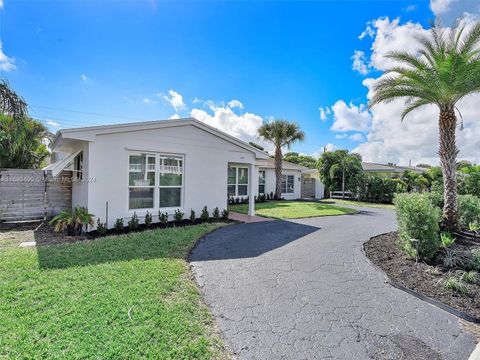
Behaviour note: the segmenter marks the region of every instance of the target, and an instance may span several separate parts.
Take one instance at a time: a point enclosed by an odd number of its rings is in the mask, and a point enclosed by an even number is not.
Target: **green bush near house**
[[[480,223],[480,198],[472,195],[459,195],[458,198],[459,222],[462,228],[468,228],[470,223]]]
[[[427,195],[415,193],[409,194],[396,194],[394,202],[396,208],[399,231],[400,245],[404,252],[409,256],[413,258],[417,255],[416,247],[411,240],[414,239],[418,240],[418,254],[419,258],[430,259],[439,248],[439,232],[440,210],[434,206]]]

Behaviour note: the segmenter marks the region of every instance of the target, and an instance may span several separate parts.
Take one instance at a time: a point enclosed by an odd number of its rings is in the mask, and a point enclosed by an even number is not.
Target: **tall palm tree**
[[[278,119],[280,120],[274,120],[264,124],[259,128],[258,133],[259,137],[265,141],[268,141],[273,143],[275,147],[275,165],[276,185],[275,196],[278,200],[281,196],[282,166],[282,147],[286,147],[290,150],[291,145],[297,141],[303,141],[305,136],[304,132],[299,127],[296,123],[290,122],[286,120]]]
[[[401,98],[405,98],[405,108],[402,114],[402,120],[411,112],[423,106],[433,104],[439,108],[439,155],[443,173],[444,189],[443,227],[449,230],[456,229],[458,222],[456,165],[458,150],[456,143],[456,135],[457,119],[455,111],[457,102],[466,96],[480,91],[480,23],[476,23],[468,32],[464,27],[455,27],[449,31],[436,25],[432,26],[430,33],[417,39],[421,46],[417,55],[405,52],[391,52],[388,57],[402,64],[393,66],[387,71],[388,75],[380,79],[374,86],[374,95],[371,101],[370,107],[382,102],[389,102]]]
[[[360,172],[362,168],[361,163],[361,159],[358,154],[352,153],[348,153],[348,151],[342,151],[338,153],[342,156],[341,157],[338,162],[330,167],[330,176],[332,180],[335,179],[338,173],[341,173],[342,185],[342,199],[345,199],[345,194],[346,176],[349,174],[354,174]]]

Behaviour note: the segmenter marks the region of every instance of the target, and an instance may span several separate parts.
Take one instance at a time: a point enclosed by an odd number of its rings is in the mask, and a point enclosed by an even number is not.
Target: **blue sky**
[[[367,103],[368,88],[361,83],[368,75],[352,70],[352,55],[359,50],[370,56],[374,36],[358,39],[369,21],[386,17],[392,20],[400,17],[400,25],[410,21],[426,26],[434,17],[428,1],[310,1],[303,2],[245,1],[128,1],[47,1],[5,0],[1,13],[1,31],[2,51],[14,67],[2,70],[0,76],[8,79],[15,90],[24,96],[30,106],[31,115],[55,125],[50,128],[83,126],[151,119],[166,119],[173,115],[190,116],[193,109],[201,109],[209,116],[215,116],[215,109],[226,108],[229,101],[238,100],[244,107],[232,107],[230,112],[237,116],[229,121],[247,122],[254,116],[264,119],[281,118],[297,121],[306,134],[306,142],[294,146],[294,150],[311,154],[328,144],[351,149],[358,147],[360,134],[355,142],[348,138],[356,132],[332,132],[333,113],[324,120],[320,120],[319,107],[330,107],[341,98],[349,107]],[[169,89],[182,96],[182,103],[173,108]],[[376,67],[367,64],[369,77],[377,77],[381,74]],[[222,113],[210,122],[217,121],[222,129]],[[247,141],[249,135],[241,134]]]

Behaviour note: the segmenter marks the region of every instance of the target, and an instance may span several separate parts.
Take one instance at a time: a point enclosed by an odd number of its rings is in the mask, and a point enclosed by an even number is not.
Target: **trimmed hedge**
[[[366,174],[362,173],[356,175],[349,189],[357,200],[376,203],[392,203],[392,201],[396,192],[403,192],[405,188],[401,179],[394,179],[374,174]]]
[[[432,204],[432,202],[426,194],[411,193],[409,194],[397,194],[394,199],[394,203],[397,211],[397,218],[399,229],[400,246],[405,253],[412,258],[416,256],[416,246],[410,239],[414,239],[418,240],[418,257],[422,259],[431,259],[432,257],[439,248],[439,225],[441,214],[440,210]]]

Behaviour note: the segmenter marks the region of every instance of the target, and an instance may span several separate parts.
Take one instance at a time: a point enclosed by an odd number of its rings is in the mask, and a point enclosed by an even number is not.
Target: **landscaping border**
[[[363,243],[362,244],[362,252],[365,257],[370,264],[380,272],[383,274],[386,283],[415,297],[419,299],[437,307],[466,321],[476,324],[480,325],[480,319],[464,312],[456,309],[438,300],[429,297],[425,295],[414,290],[408,288],[392,280],[385,271],[372,261],[368,257],[366,253],[365,246],[366,242],[370,241],[373,237]],[[389,233],[383,233],[375,236],[374,237],[381,236]]]

